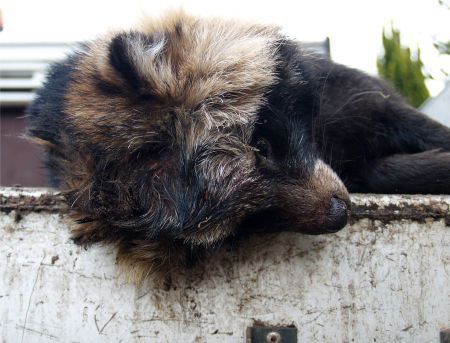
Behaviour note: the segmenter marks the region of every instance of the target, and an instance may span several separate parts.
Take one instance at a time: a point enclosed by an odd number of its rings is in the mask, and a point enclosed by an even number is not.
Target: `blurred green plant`
[[[415,107],[419,107],[430,95],[425,83],[426,78],[423,72],[423,63],[420,54],[420,49],[417,50],[417,56],[413,58],[410,47],[403,47],[401,44],[400,32],[391,26],[391,32],[388,36],[383,28],[382,40],[384,49],[384,53],[377,61],[378,72],[382,77],[391,82],[398,91]]]
[[[438,50],[441,54],[450,54],[450,41],[448,42],[435,42],[434,45]]]
[[[441,54],[450,55],[450,41],[445,42],[439,41],[438,41],[434,43],[434,45]],[[448,10],[450,10],[450,1],[438,0],[439,4],[446,8]]]

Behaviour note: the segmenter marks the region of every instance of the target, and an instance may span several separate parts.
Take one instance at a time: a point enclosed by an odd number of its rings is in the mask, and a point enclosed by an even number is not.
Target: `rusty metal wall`
[[[27,121],[25,117],[25,107],[5,107],[0,103],[0,186],[9,186],[18,185],[31,187],[47,185],[47,173],[44,167],[44,153],[40,147],[29,140],[24,138],[27,128]]]
[[[300,342],[439,342],[439,332],[450,325],[450,230],[448,226],[450,196],[417,197],[354,195],[353,202],[357,213],[355,221],[338,234],[316,237],[290,233],[250,237],[236,247],[225,247],[194,268],[185,271],[173,279],[171,286],[163,287],[150,281],[138,287],[126,282],[115,264],[115,251],[110,247],[94,247],[84,251],[70,241],[68,230],[71,224],[58,198],[44,190],[23,190],[1,189],[0,198],[0,336],[1,342],[244,342],[246,328],[256,323],[272,325],[296,325]]]

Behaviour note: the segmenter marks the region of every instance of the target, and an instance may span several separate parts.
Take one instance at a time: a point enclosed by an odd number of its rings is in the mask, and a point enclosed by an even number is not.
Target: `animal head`
[[[144,24],[136,30],[112,34],[85,44],[79,52],[54,67],[44,88],[30,111],[34,121],[31,133],[49,147],[49,166],[54,171],[78,225],[73,233],[79,243],[107,242],[119,245],[119,258],[137,273],[146,273],[182,263],[191,252],[215,246],[231,236],[263,231],[295,231],[311,234],[334,232],[345,226],[349,201],[346,189],[334,172],[319,158],[314,144],[313,121],[314,95],[302,74],[301,54],[297,44],[285,38],[277,28],[225,20],[192,18],[181,13]]]

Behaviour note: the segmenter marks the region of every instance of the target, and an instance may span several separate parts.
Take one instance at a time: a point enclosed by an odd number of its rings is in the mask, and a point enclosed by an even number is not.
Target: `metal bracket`
[[[285,327],[256,326],[247,328],[247,343],[297,343],[297,328],[293,326]]]
[[[447,329],[440,332],[440,343],[450,343],[450,329]]]

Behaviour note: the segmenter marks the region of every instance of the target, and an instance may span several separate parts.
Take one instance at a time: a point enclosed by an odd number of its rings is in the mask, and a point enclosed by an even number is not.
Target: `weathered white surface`
[[[398,221],[388,224],[363,219],[335,235],[313,237],[290,233],[252,237],[233,249],[227,247],[213,255],[203,264],[177,277],[169,290],[151,284],[139,287],[126,283],[114,263],[114,250],[107,247],[95,247],[85,251],[71,243],[68,232],[69,219],[58,213],[24,213],[20,216],[13,212],[0,213],[0,333],[2,342],[244,342],[245,328],[257,320],[270,324],[295,324],[299,331],[299,342],[438,342],[440,329],[450,326],[450,228],[445,226],[443,220],[422,222]]]

